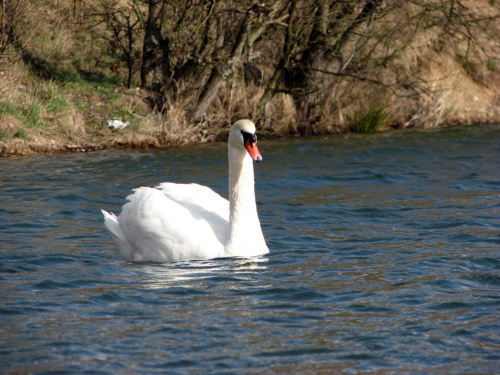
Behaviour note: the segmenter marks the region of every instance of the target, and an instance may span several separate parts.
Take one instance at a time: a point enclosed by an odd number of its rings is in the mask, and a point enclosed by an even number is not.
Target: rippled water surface
[[[255,260],[224,259],[165,264],[130,264],[121,259],[102,223],[101,208],[118,213],[131,187],[153,186],[161,181],[200,182],[225,195],[227,191],[225,144],[156,151],[108,151],[95,153],[0,159],[0,373],[223,373],[388,373],[496,373],[500,367],[500,126],[484,126],[437,131],[259,141],[264,161],[256,166],[257,198],[262,225],[271,253]]]

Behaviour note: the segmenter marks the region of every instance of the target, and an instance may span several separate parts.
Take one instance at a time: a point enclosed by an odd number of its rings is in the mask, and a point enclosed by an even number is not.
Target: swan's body
[[[195,184],[162,183],[155,188],[141,187],[128,197],[129,202],[125,204],[119,217],[104,211],[105,226],[111,232],[113,240],[124,258],[130,261],[149,261],[160,262],[207,259],[236,256],[248,257],[269,253],[263,236],[256,208],[254,185],[253,160],[260,161],[262,158],[256,145],[255,125],[249,120],[240,120],[231,127],[228,143],[229,173],[229,202],[209,188]]]

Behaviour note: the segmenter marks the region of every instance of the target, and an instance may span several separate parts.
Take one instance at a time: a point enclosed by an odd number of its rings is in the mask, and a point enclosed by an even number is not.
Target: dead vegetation
[[[230,124],[240,118],[254,118],[263,135],[274,135],[380,131],[395,128],[420,128],[499,121],[500,115],[500,44],[500,3],[495,0],[376,0],[354,1],[317,0],[281,0],[267,4],[250,1],[237,1],[93,0],[0,0],[0,148],[3,154],[109,147],[162,147],[172,144],[189,144],[223,139]],[[106,127],[109,119],[117,119],[130,124],[126,129],[113,130]]]

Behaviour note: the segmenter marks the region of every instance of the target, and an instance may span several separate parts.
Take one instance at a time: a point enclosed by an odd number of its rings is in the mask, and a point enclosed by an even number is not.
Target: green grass
[[[41,117],[42,109],[43,105],[38,99],[34,99],[30,106],[27,110],[25,115],[24,122],[28,128],[40,128],[45,127]]]
[[[0,141],[6,141],[12,138],[14,138],[13,137],[15,133],[10,131],[0,131]]]
[[[376,132],[379,128],[387,124],[390,118],[390,113],[385,104],[381,103],[377,101],[374,101],[367,107],[362,108],[355,113],[353,117],[352,127],[352,131],[356,133],[372,133]]]
[[[14,134],[13,136],[17,138],[27,139],[28,137],[28,133],[23,129],[18,129]]]
[[[7,141],[13,138],[18,138],[27,139],[29,136],[27,132],[23,129],[19,129],[15,131],[0,131],[0,141]]]
[[[51,115],[58,115],[65,114],[73,108],[73,104],[70,99],[69,96],[64,88],[52,82],[50,82],[42,86],[42,91],[41,95],[43,98],[43,105],[50,116]]]
[[[2,115],[8,114],[16,118],[21,119],[23,118],[23,114],[22,110],[15,105],[15,104],[10,101],[5,101],[7,102],[2,103],[0,109],[0,119],[4,116]]]
[[[35,128],[40,129],[44,128],[54,119],[69,112],[72,108],[72,104],[65,93],[60,91],[58,87],[52,84],[36,88],[37,95],[30,94],[28,100],[24,101],[19,100],[13,101],[7,99],[4,103],[0,102],[0,120],[7,115],[14,117],[26,128]],[[27,133],[19,132],[12,137],[27,138]],[[1,139],[8,137],[4,134]]]

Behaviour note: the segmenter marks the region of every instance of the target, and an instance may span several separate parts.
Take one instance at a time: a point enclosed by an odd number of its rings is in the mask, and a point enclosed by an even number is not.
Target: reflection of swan
[[[185,184],[163,183],[155,188],[138,188],[127,198],[129,202],[125,204],[119,217],[104,211],[105,225],[124,258],[130,261],[148,261],[161,262],[236,256],[253,256],[268,253],[268,249],[263,236],[256,208],[254,181],[253,160],[259,162],[263,159],[258,149],[255,125],[249,120],[239,120],[231,127],[228,143],[229,173],[229,202],[210,189],[196,184]]]
[[[232,279],[242,281],[249,282],[255,279],[256,272],[261,271],[266,269],[265,262],[267,262],[267,258],[261,257],[255,257],[250,260],[237,259],[217,260],[208,260],[184,262],[179,262],[174,265],[170,265],[167,267],[163,264],[151,264],[141,265],[140,268],[135,268],[142,287],[149,289],[161,289],[167,286],[180,285],[184,287],[191,285],[198,286],[200,282],[209,281],[206,279],[214,279],[221,276],[228,280]],[[245,288],[245,284],[241,284],[237,282],[233,282],[227,287],[232,289]]]

